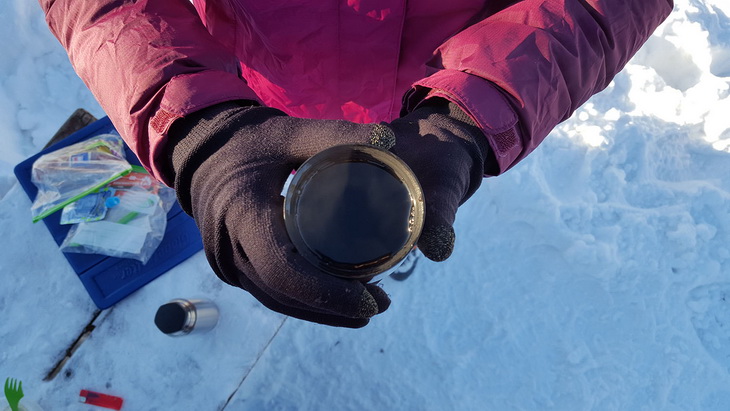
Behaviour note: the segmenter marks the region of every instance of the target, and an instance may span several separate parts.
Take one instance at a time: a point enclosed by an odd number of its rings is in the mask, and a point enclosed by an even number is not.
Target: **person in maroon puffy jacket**
[[[535,149],[551,130],[596,93],[604,89],[672,10],[673,0],[468,0],[407,2],[390,0],[327,2],[304,0],[163,1],[159,0],[40,0],[50,29],[67,50],[73,66],[144,166],[159,180],[175,188],[181,205],[198,222],[210,266],[223,281],[247,290],[270,309],[302,319],[335,326],[360,327],[391,304],[387,294],[377,285],[329,276],[309,266],[291,245],[282,222],[279,191],[289,172],[313,154],[339,143],[373,143],[388,147],[411,167],[424,189],[427,219],[417,246],[427,258],[440,261],[449,257],[456,237],[452,227],[457,209],[478,187],[483,177],[501,175]]]

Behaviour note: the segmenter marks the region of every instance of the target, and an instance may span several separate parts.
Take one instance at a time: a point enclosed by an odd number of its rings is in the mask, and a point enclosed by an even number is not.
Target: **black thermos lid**
[[[187,314],[183,307],[180,304],[173,302],[160,306],[155,316],[155,324],[164,334],[171,334],[183,330],[184,326],[186,322]]]

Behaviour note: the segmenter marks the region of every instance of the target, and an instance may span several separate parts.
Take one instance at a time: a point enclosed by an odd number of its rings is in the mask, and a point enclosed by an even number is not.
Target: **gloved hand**
[[[280,191],[287,176],[311,156],[334,145],[370,143],[388,149],[395,143],[393,133],[386,125],[359,124],[343,121],[295,119],[276,109],[261,107],[243,107],[235,103],[223,103],[193,114],[175,123],[169,134],[170,171],[181,207],[195,219],[202,235],[206,255],[212,268],[223,281],[245,289],[271,310],[306,320],[331,325],[357,328],[366,325],[371,317],[386,310],[391,301],[378,285],[335,277],[317,270],[297,252],[288,237],[282,215],[283,200]],[[482,161],[471,161],[469,157],[480,150],[469,150],[471,142],[460,128],[456,133],[441,131],[448,121],[448,105],[422,110],[392,124],[393,129],[404,142],[395,148],[410,166],[423,174],[426,203],[425,237],[418,244],[429,258],[445,259],[453,246],[453,231],[450,227],[458,204],[471,192],[471,176],[482,172],[472,172],[470,164]],[[432,211],[434,218],[428,218],[430,203],[447,211]],[[422,131],[435,134],[419,138]]]
[[[467,200],[479,187],[484,176],[485,162],[490,161],[495,162],[485,136],[470,117],[456,105],[440,98],[434,98],[426,101],[423,105],[407,115],[393,121],[390,125],[396,136],[396,144],[392,151],[409,165],[421,184],[425,198],[425,218],[423,230],[418,242],[418,248],[426,257],[434,261],[443,261],[451,255],[455,241],[455,233],[453,227],[457,208]]]

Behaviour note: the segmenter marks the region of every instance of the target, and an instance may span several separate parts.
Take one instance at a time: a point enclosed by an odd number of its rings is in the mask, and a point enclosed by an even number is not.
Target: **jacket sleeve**
[[[504,3],[504,8],[492,13],[455,35],[438,48],[429,66],[429,76],[417,82],[405,97],[404,111],[409,111],[431,96],[444,97],[456,103],[473,118],[484,132],[496,156],[496,164],[486,164],[487,175],[495,175],[504,172],[534,150],[558,123],[569,118],[576,109],[593,95],[604,89],[673,9],[673,0],[492,0],[491,4]]]
[[[222,101],[235,100],[257,100],[256,95],[239,75],[238,59],[219,44],[206,30],[192,5],[186,0],[40,0],[49,28],[66,50],[74,69],[94,95],[126,142],[153,175],[167,184],[162,168],[166,134],[172,122],[186,114]]]

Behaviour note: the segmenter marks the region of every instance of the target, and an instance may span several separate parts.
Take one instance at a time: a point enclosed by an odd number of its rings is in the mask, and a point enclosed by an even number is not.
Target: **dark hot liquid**
[[[297,220],[302,238],[311,249],[326,261],[354,266],[387,260],[406,244],[410,231],[411,198],[404,184],[388,172],[372,164],[361,162],[351,162],[332,165],[314,175],[301,194],[298,205]]]

